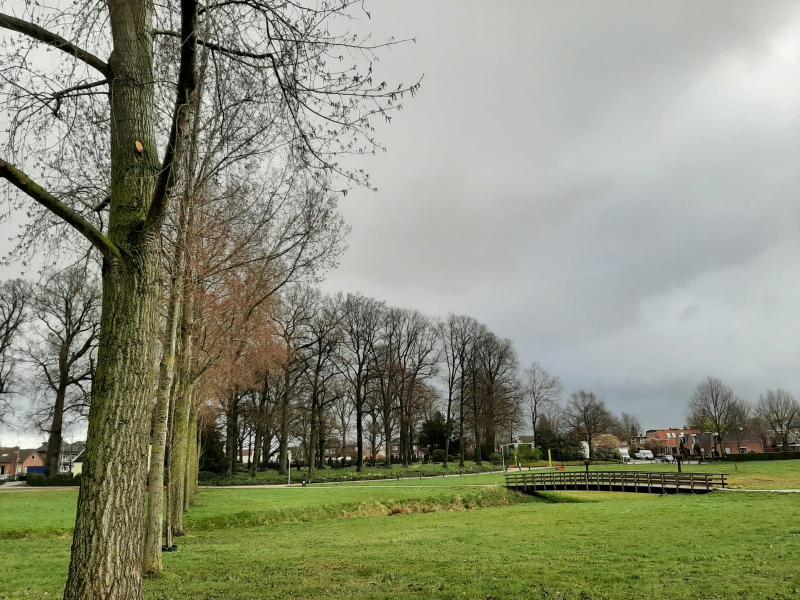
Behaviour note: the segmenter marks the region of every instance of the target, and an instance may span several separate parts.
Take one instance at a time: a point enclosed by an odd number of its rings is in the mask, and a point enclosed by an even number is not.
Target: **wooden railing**
[[[527,492],[534,492],[552,490],[618,491],[623,492],[679,493],[705,493],[717,488],[727,488],[726,474],[696,473],[665,473],[641,471],[566,471],[562,472],[506,473],[506,487]]]

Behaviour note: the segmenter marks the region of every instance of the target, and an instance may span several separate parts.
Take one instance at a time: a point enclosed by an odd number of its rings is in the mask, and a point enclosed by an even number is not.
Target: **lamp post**
[[[288,450],[287,452],[288,474],[288,478],[287,485],[291,485],[291,467],[292,455],[291,450]]]

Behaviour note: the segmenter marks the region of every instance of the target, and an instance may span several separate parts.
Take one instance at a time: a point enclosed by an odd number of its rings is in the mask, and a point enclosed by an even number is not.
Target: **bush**
[[[432,455],[432,462],[444,462],[446,457],[445,450],[441,449],[434,449]]]
[[[516,451],[516,460],[524,464],[541,461],[542,457],[542,451],[538,448],[533,448],[530,446],[519,446]]]
[[[595,448],[593,454],[593,460],[606,461],[612,461],[621,459],[621,455],[618,449],[608,448]]]
[[[500,453],[494,452],[489,455],[488,460],[493,463],[495,464],[502,463],[503,459],[502,455]]]
[[[27,475],[27,485],[34,486],[76,486],[80,484],[80,475],[73,476],[72,474],[68,473],[59,474],[47,477],[46,475],[32,473]]]

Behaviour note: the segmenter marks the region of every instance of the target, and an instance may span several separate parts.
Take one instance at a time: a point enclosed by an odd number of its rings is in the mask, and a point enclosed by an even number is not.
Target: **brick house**
[[[725,455],[738,454],[762,453],[766,450],[762,436],[746,432],[725,433],[721,440],[722,451]],[[711,432],[707,432],[698,437],[705,456],[712,456],[719,452],[720,442],[717,435]]]
[[[4,479],[25,474],[29,472],[43,472],[45,455],[37,449],[21,449],[17,447],[0,448],[0,478]]]
[[[5,479],[16,476],[19,459],[19,447],[14,447],[12,448],[0,448],[0,479]]]
[[[84,451],[85,443],[81,441],[70,443],[62,440],[61,450],[59,457],[59,474],[71,473],[74,461]],[[46,460],[47,446],[47,442],[37,449],[43,460]]]
[[[681,445],[686,449],[683,451],[692,454],[695,447],[697,446],[698,438],[702,433],[700,430],[687,428],[669,428],[665,429],[648,430],[645,435],[645,443],[642,445],[652,450],[655,456],[661,456],[668,455],[677,456],[681,451]]]

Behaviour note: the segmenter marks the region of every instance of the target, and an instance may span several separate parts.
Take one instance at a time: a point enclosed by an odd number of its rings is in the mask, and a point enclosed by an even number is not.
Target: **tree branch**
[[[201,39],[197,39],[196,43],[207,48],[212,51],[219,52],[231,56],[262,60],[273,57],[272,52],[262,53],[253,53],[232,48],[228,48],[212,42]],[[160,35],[172,37],[181,37],[181,34],[174,31],[161,29],[154,29],[152,35]]]
[[[0,159],[0,177],[7,180],[20,190],[59,217],[74,228],[93,244],[109,260],[122,259],[122,255],[118,247],[89,221],[35,182],[22,171],[4,160]]]
[[[98,57],[56,34],[30,22],[5,14],[0,13],[0,27],[22,33],[36,40],[54,47],[74,56],[108,77],[112,74],[109,64]]]
[[[172,124],[161,168],[146,220],[145,229],[152,230],[159,227],[165,217],[169,194],[175,182],[175,168],[180,159],[190,127],[190,123],[197,85],[197,67],[196,63],[197,45],[196,25],[197,15],[197,0],[181,0],[181,50],[177,92],[175,101]]]
[[[55,92],[52,96],[56,103],[55,107],[52,110],[53,114],[57,115],[60,109],[64,97],[97,87],[108,84],[108,80],[104,79],[104,80],[89,82],[76,85]]]

